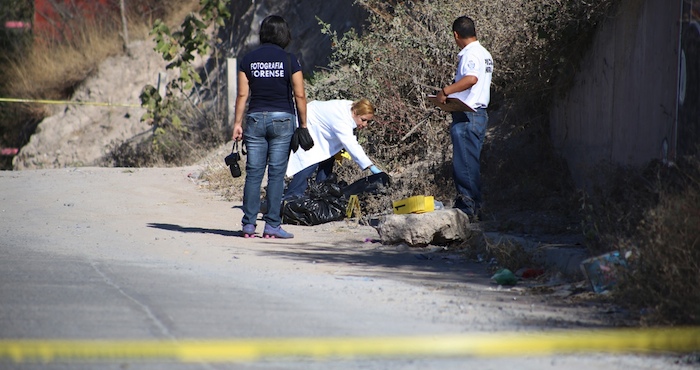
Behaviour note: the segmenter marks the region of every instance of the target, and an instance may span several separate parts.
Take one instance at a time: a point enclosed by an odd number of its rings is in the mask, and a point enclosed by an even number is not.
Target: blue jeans
[[[459,208],[469,215],[474,215],[481,206],[482,198],[480,183],[480,153],[484,142],[488,120],[488,115],[485,109],[480,108],[473,112],[453,112],[453,122],[450,129],[451,138],[453,146],[453,173],[457,194],[455,202],[455,208]]]
[[[278,227],[281,223],[281,201],[284,188],[284,177],[286,172],[290,150],[290,143],[295,127],[295,117],[292,113],[278,112],[256,112],[247,114],[243,134],[243,140],[247,149],[246,174],[243,198],[243,213],[242,224],[256,224],[257,216],[260,209],[261,184],[267,167],[268,179],[266,194],[266,198],[268,206],[267,212],[263,215],[263,220],[272,227]]]
[[[315,183],[321,183],[331,175],[333,170],[335,158],[331,157],[323,162],[311,165],[300,171],[293,176],[284,194],[284,199],[290,199],[294,197],[298,197],[303,196],[308,186],[308,180],[316,173]]]

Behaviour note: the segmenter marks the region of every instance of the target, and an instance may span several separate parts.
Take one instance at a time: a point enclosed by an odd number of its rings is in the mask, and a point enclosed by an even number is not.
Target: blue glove
[[[369,167],[370,171],[374,174],[382,173],[384,171],[382,171],[374,165],[373,165]]]

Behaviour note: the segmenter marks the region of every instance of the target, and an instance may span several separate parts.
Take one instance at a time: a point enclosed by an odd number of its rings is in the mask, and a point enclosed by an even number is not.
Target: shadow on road
[[[243,235],[241,231],[237,231],[218,229],[212,229],[196,227],[184,227],[179,225],[159,223],[149,223],[148,227],[171,231],[174,231],[186,233],[203,233],[214,234],[224,236],[233,236],[242,237]]]
[[[384,245],[376,243],[362,242],[346,242],[338,243],[331,247],[324,243],[309,243],[301,245],[290,245],[284,250],[271,250],[263,252],[269,255],[297,261],[303,261],[309,263],[326,263],[344,265],[351,267],[348,272],[353,275],[373,276],[398,277],[423,284],[429,283],[441,285],[448,284],[476,283],[482,285],[491,285],[489,281],[490,275],[485,265],[470,260],[465,253],[455,250],[432,250],[425,248],[410,248],[399,245]]]
[[[459,302],[469,302],[502,310],[528,310],[531,314],[511,318],[520,326],[565,328],[576,327],[597,327],[616,316],[607,312],[587,311],[587,316],[582,317],[578,310],[587,305],[594,307],[596,303],[585,300],[567,301],[560,294],[570,295],[566,289],[562,290],[555,286],[532,291],[527,288],[543,283],[521,281],[514,287],[501,287],[492,280],[493,268],[490,264],[470,258],[470,251],[461,247],[409,247],[403,244],[385,245],[368,238],[355,239],[351,236],[344,240],[315,240],[311,241],[255,238],[248,241],[265,247],[254,249],[254,253],[261,256],[288,260],[312,266],[316,270],[322,270],[331,273],[336,279],[354,281],[372,281],[376,279],[389,279],[425,287],[434,292],[444,292],[459,297]],[[192,227],[163,223],[149,223],[147,227],[176,232],[242,237],[241,231]]]

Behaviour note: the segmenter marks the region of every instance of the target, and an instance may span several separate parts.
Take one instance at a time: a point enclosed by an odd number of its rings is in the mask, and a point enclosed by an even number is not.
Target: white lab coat
[[[351,107],[353,102],[349,100],[332,100],[328,101],[312,101],[307,104],[307,127],[315,145],[308,152],[299,147],[296,153],[292,152],[289,159],[286,175],[290,177],[307,167],[321,162],[331,157],[344,148],[361,169],[365,169],[373,164],[368,157],[352,132],[357,126],[352,116]]]

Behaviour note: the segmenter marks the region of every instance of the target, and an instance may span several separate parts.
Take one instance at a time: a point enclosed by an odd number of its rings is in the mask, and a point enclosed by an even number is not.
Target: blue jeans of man
[[[488,120],[488,115],[485,109],[479,108],[474,112],[456,112],[452,113],[453,121],[450,131],[453,148],[453,175],[457,193],[454,207],[460,209],[470,216],[475,214],[481,206],[482,198],[480,179],[480,154],[484,142]]]
[[[315,183],[321,183],[325,180],[332,174],[335,160],[334,156],[319,163],[317,163],[309,166],[296,173],[292,178],[284,194],[284,199],[290,199],[294,197],[298,197],[303,196],[308,186],[308,180],[316,174]]]
[[[242,225],[251,224],[255,225],[260,208],[260,198],[262,181],[267,167],[268,179],[266,193],[266,199],[268,206],[267,212],[263,216],[263,220],[272,227],[278,227],[281,223],[281,201],[284,188],[284,177],[286,172],[290,150],[290,143],[295,127],[295,117],[292,113],[278,112],[256,112],[247,114],[245,125],[243,129],[243,140],[247,149],[246,174],[243,198],[243,212]]]

